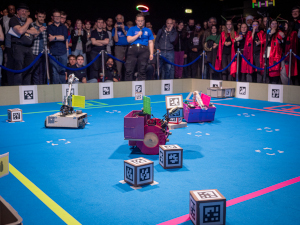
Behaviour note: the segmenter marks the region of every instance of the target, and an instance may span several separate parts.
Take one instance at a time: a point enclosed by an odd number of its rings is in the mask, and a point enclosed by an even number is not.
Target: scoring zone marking
[[[234,199],[232,199],[226,202],[226,207],[227,207],[246,201],[260,196],[274,191],[299,182],[300,182],[300,176],[280,183],[274,185],[257,191],[238,197]],[[180,224],[186,222],[190,220],[189,214],[187,214],[185,215],[168,221],[158,224],[159,225],[175,225]]]
[[[82,225],[78,221],[67,212],[55,202],[40,189],[27,178],[14,167],[10,164],[9,165],[9,171],[25,186],[39,199],[49,208],[59,217],[67,224],[78,225]]]
[[[219,105],[233,107],[248,109],[260,111],[275,113],[290,115],[295,116],[300,116],[300,114],[296,114],[288,113],[290,111],[275,111],[267,110],[267,108],[271,108],[269,107],[265,108],[265,109],[261,109],[248,107],[233,105],[224,104],[218,103],[214,103],[212,104]]]

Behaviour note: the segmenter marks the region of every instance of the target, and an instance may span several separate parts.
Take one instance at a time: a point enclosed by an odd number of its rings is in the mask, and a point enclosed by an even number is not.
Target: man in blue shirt
[[[146,80],[146,72],[148,61],[148,59],[152,60],[153,58],[154,42],[153,44],[154,37],[151,30],[148,28],[144,27],[145,21],[143,14],[138,14],[135,21],[137,25],[129,29],[127,35],[127,40],[130,44],[127,55],[127,59],[125,65],[126,70],[125,79],[127,81],[132,81],[136,63],[138,63],[138,80]]]
[[[115,57],[121,60],[124,60],[128,45],[127,38],[126,36],[129,29],[128,27],[124,25],[124,17],[120,14],[118,14],[115,19],[116,19],[117,23],[115,25],[113,30],[112,31],[112,35],[114,39],[115,43]],[[116,61],[116,64],[119,76],[122,78],[122,67],[123,63],[118,61]]]
[[[68,37],[68,33],[67,28],[64,24],[61,23],[61,12],[57,10],[53,10],[52,18],[54,22],[50,26],[49,25],[47,30],[48,38],[49,42],[50,52],[56,60],[63,64],[63,65],[67,66],[67,50],[66,41]],[[62,84],[66,83],[66,69],[58,65],[57,63],[50,59],[50,64],[52,68],[53,73],[52,82],[54,84]]]

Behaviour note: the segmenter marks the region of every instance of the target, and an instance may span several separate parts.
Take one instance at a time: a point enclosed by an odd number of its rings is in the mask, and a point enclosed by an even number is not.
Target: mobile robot
[[[129,146],[135,146],[139,148],[142,153],[149,155],[157,155],[159,152],[159,145],[165,145],[169,141],[168,136],[172,134],[169,130],[168,125],[170,118],[169,116],[177,112],[179,110],[177,107],[168,111],[163,117],[163,119],[154,118],[153,116],[143,110],[134,110],[132,111],[124,117],[124,139],[129,141]]]
[[[68,78],[68,83],[69,87],[67,96],[65,96],[63,104],[60,109],[60,112],[58,112],[52,115],[46,117],[45,123],[45,127],[48,128],[52,127],[61,128],[85,128],[86,123],[88,122],[87,113],[83,113],[82,110],[76,110],[76,112],[72,106],[72,97],[71,92],[72,84],[75,80],[79,80],[76,78],[74,74],[70,74]]]
[[[211,102],[210,104],[210,97],[202,93],[199,94],[198,90],[193,92],[190,92],[190,93],[186,99],[188,100],[183,103],[184,118],[188,123],[193,122],[208,122],[213,121],[215,116],[216,108]],[[193,93],[193,98],[192,100],[188,99],[190,98]]]

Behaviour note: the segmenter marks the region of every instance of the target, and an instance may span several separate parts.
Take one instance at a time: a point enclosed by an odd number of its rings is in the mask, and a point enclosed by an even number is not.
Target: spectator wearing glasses
[[[128,27],[124,25],[124,19],[123,15],[119,14],[118,14],[115,19],[116,19],[117,23],[116,21],[113,31],[112,29],[112,34],[115,44],[115,57],[121,60],[125,60],[125,55],[127,50],[128,44],[127,38],[126,36],[129,29]],[[117,70],[119,73],[120,77],[124,77],[122,75],[122,71],[123,63],[118,61],[116,61],[116,66]]]
[[[226,68],[234,57],[235,55],[234,44],[234,40],[236,36],[236,32],[234,30],[231,19],[226,21],[225,31],[222,32],[218,48],[218,52],[216,61],[215,66],[217,70],[220,70]],[[228,69],[222,72],[222,79],[231,81],[233,80],[233,76],[232,75],[236,73],[236,61],[230,65]]]
[[[252,31],[249,36],[248,34],[245,41],[244,53],[243,53],[247,60],[257,67],[263,68],[264,66],[264,61],[263,57],[264,53],[265,33],[263,31],[259,31],[259,25],[258,21],[254,21],[252,24]],[[245,60],[242,60],[242,66],[241,66],[245,73],[247,73],[247,82],[251,82],[255,80],[258,82],[256,83],[262,83],[263,79],[263,71],[254,69],[253,67],[247,64]]]
[[[65,66],[67,65],[67,45],[68,31],[66,26],[62,23],[61,22],[61,12],[57,10],[54,10],[52,14],[52,18],[54,22],[54,23],[49,26],[48,27],[47,31],[49,44],[50,52],[55,59]],[[55,84],[63,84],[66,82],[65,75],[66,70],[62,67],[57,64],[57,63],[50,59],[50,64],[52,68],[53,77],[52,78],[52,83]]]
[[[79,55],[83,56],[84,58],[84,64],[85,66],[87,61],[86,58],[86,51],[87,35],[86,31],[83,29],[82,25],[82,21],[78,19],[75,24],[75,29],[72,30],[71,35],[72,44],[71,48],[72,52],[71,54],[76,56]]]
[[[154,45],[153,42],[154,37],[150,29],[145,27],[144,28],[145,21],[145,17],[141,14],[136,15],[136,26],[130,28],[127,34],[127,40],[130,44],[128,50],[127,57],[125,65],[126,70],[125,79],[127,81],[132,81],[133,77],[133,72],[134,74],[136,63],[138,66],[138,75],[137,80],[146,80],[146,72],[149,58],[151,61],[153,58]]]

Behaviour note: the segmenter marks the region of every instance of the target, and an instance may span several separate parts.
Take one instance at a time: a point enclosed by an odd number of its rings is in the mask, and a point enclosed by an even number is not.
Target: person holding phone
[[[114,27],[112,31],[112,35],[115,43],[115,50],[114,48],[115,57],[121,60],[125,60],[125,55],[127,50],[128,44],[127,37],[127,33],[129,29],[128,27],[124,25],[124,16],[120,14],[118,14],[115,19],[116,19],[117,22],[116,22]],[[123,63],[116,61],[116,66],[119,73],[119,76],[124,79],[122,76],[122,69]]]
[[[34,57],[38,56],[40,52],[42,52],[47,44],[47,35],[45,19],[46,19],[46,12],[42,10],[38,10],[35,15],[36,21],[32,23],[32,25],[35,29],[39,30],[43,30],[40,34],[36,36],[33,42],[32,49],[32,50]],[[42,56],[33,67],[32,78],[32,83],[35,85],[41,84],[45,84],[47,83],[46,72],[46,66],[45,55],[43,54]]]

